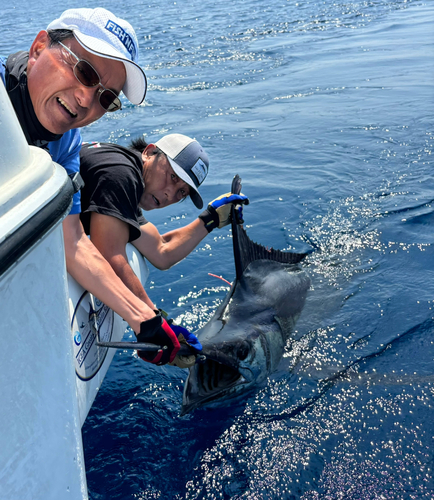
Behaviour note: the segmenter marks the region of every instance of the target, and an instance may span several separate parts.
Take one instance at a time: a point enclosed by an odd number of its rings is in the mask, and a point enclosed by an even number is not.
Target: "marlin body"
[[[204,361],[191,367],[184,388],[181,416],[199,407],[219,407],[265,380],[277,367],[282,357],[286,343],[303,308],[307,292],[310,286],[310,280],[298,263],[307,255],[268,249],[251,241],[243,227],[235,222],[235,212],[233,208],[232,223],[234,254],[237,276],[224,300],[220,305],[211,320],[196,333],[203,347]]]

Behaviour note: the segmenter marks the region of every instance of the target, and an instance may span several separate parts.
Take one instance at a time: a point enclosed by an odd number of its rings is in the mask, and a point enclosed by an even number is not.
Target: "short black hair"
[[[148,144],[143,137],[138,137],[136,138],[131,140],[129,147],[129,148],[139,152],[140,153],[141,153],[145,150],[148,145]]]
[[[140,153],[144,153],[143,152],[149,144],[146,141],[143,137],[137,137],[139,138],[132,139],[130,143],[129,148]],[[164,152],[162,151],[156,146],[156,150],[157,150],[154,154],[158,155],[162,154],[166,156]]]
[[[55,30],[48,30],[47,32],[49,36],[50,40],[50,46],[52,46],[57,43],[61,42],[64,40],[74,37],[73,32],[72,30],[64,29],[59,29]]]

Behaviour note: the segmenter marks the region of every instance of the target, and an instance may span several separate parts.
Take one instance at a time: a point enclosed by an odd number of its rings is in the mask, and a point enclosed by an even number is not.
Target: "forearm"
[[[205,228],[203,223],[200,219],[196,219],[192,223],[182,228],[176,229],[162,235],[163,244],[162,253],[167,263],[167,268],[172,266],[189,255],[204,238],[209,234]]]
[[[133,242],[137,249],[157,268],[163,270],[168,269],[186,257],[208,234],[203,223],[200,219],[196,219],[188,225],[169,232],[160,236],[154,226],[150,226],[155,229],[155,235],[153,239],[147,234],[143,234],[141,238]],[[145,224],[144,228],[148,227]]]
[[[157,308],[149,297],[142,284],[132,269],[128,262],[126,255],[119,255],[107,259],[111,265],[118,276],[123,282],[137,297],[148,305],[151,309],[155,310]]]
[[[72,225],[68,218],[75,216],[68,216],[64,222],[65,251],[67,270],[78,283],[126,320],[136,333],[140,331],[140,323],[154,316],[153,310],[126,287],[122,281],[116,274],[110,265],[86,236],[79,221],[79,227]]]

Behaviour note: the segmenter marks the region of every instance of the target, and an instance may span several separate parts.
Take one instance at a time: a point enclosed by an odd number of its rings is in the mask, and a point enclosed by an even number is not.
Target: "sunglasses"
[[[73,72],[77,80],[83,85],[87,87],[94,87],[99,85],[103,88],[98,89],[98,97],[100,105],[108,112],[113,112],[121,109],[122,107],[121,102],[117,95],[111,90],[104,87],[97,72],[89,62],[81,59],[69,49],[69,48],[59,41],[58,43],[77,60],[73,68]]]

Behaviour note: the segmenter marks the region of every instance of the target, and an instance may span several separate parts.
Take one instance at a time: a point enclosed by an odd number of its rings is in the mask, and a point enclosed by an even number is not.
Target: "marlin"
[[[277,367],[282,357],[286,343],[294,329],[297,320],[303,308],[311,280],[298,264],[307,254],[268,249],[250,240],[244,228],[237,221],[237,211],[232,207],[232,232],[236,277],[228,293],[208,323],[195,333],[203,347],[203,358],[191,367],[184,388],[181,416],[201,407],[213,408],[227,405],[229,401],[239,397],[265,380]],[[232,185],[232,193],[239,193],[241,189],[241,179],[236,175]]]

